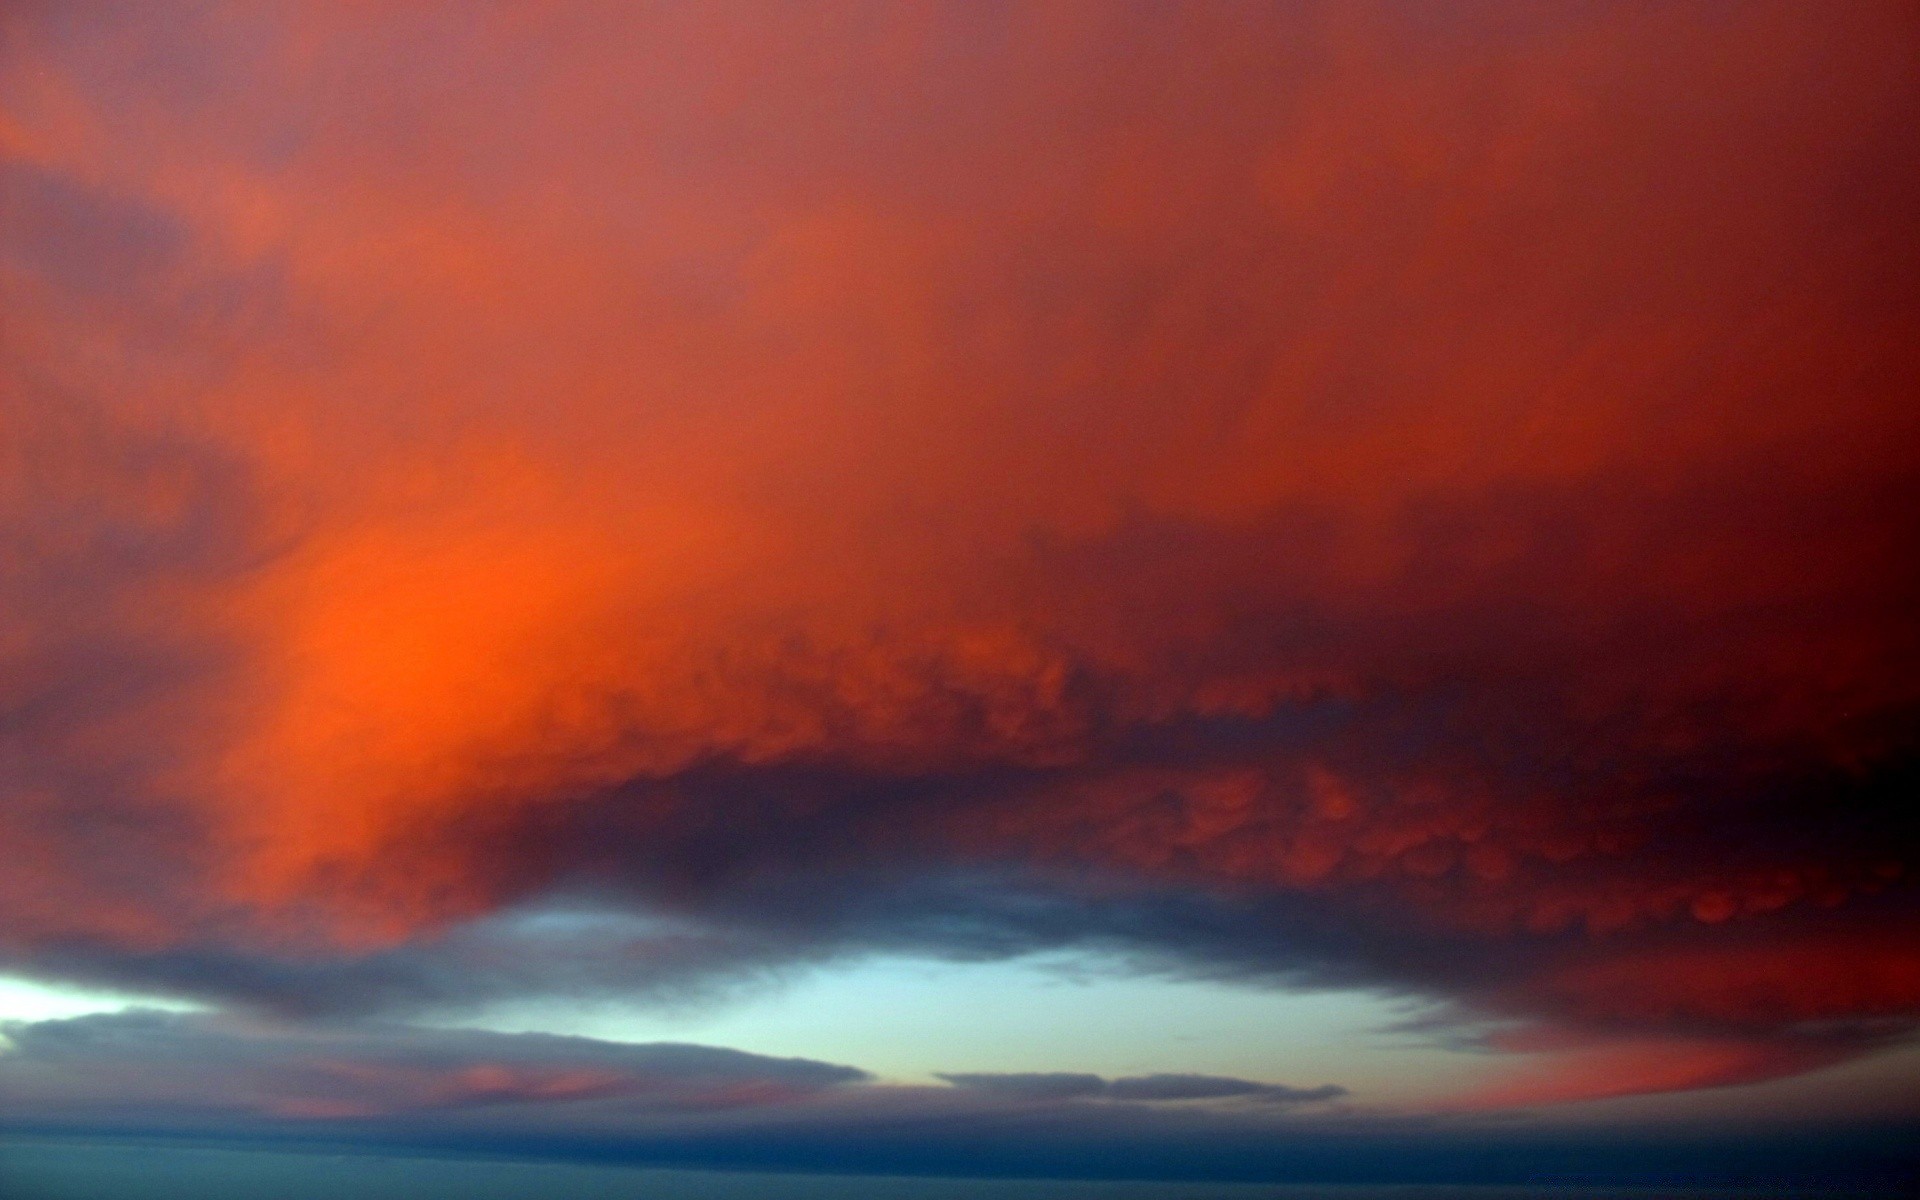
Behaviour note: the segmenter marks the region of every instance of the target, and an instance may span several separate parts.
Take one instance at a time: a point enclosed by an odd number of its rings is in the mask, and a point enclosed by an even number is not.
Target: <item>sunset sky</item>
[[[1920,8],[1904,3],[1095,0],[553,4],[0,0],[0,1193],[13,1147],[67,1145],[69,1167],[128,1145],[263,1146],[854,1174],[1283,1181],[1897,1184],[1920,1158]]]

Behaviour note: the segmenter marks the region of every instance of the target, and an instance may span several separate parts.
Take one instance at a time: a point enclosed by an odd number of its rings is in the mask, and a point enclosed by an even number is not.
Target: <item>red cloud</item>
[[[1497,1110],[1755,1083],[1830,1065],[1849,1056],[1849,1049],[1832,1046],[1784,1044],[1769,1040],[1654,1038],[1572,1041],[1556,1049],[1532,1044],[1504,1048],[1557,1051],[1531,1066],[1508,1071],[1451,1102],[1454,1107],[1469,1110]]]
[[[764,879],[1032,867],[1263,903],[1282,896],[1375,940],[1354,973],[1591,1024],[1733,1024],[1747,1040],[1698,1042],[1700,1066],[1642,1071],[1634,1048],[1593,1068],[1612,1080],[1757,1078],[1803,1020],[1920,1016],[1911,963],[1883,931],[1912,929],[1912,824],[1895,799],[1914,755],[1915,311],[1912,19],[1893,4],[1830,14],[1765,3],[1730,16],[1672,12],[1168,10],[779,10],[748,21],[725,9],[499,14],[214,11],[185,31],[141,15],[8,14],[0,187],[6,188],[5,472],[0,497],[0,701],[8,714],[0,908],[7,951],[23,962],[377,959],[563,884],[629,889],[697,916],[739,920]]]
[[[1893,929],[1871,938],[1854,933],[1824,936],[1783,936],[1733,945],[1702,945],[1634,951],[1595,961],[1576,962],[1535,983],[1536,998],[1552,1001],[1571,1014],[1590,1021],[1635,1020],[1695,1021],[1737,1028],[1768,1028],[1807,1022],[1906,1016],[1920,1007],[1920,952],[1905,929]]]

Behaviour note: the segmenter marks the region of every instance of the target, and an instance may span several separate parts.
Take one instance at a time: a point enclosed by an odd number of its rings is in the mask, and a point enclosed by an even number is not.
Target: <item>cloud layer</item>
[[[631,1045],[535,1034],[509,1035],[397,1027],[294,1031],[225,1026],[208,1018],[130,1009],[128,1013],[6,1025],[9,1099],[27,1114],[60,1113],[67,1122],[102,1121],[132,1110],[163,1121],[171,1114],[226,1110],[244,1116],[321,1120],[378,1118],[483,1107],[605,1101],[636,1112],[696,1112],[788,1103],[869,1077],[861,1070],[801,1059],[780,1059],[696,1045]]]
[[[1333,1105],[1339,1086],[1304,1088],[1215,1076],[1161,1075],[1106,1080],[1088,1074],[950,1076],[950,1086],[885,1085],[852,1067],[680,1044],[635,1045],[570,1038],[395,1026],[275,1027],[206,1016],[135,1011],[36,1023],[9,1022],[0,1135],[73,1138],[123,1137],[353,1153],[510,1155],[559,1160],[973,1176],[1421,1181],[1469,1177],[1489,1182],[1732,1182],[1756,1180],[1885,1183],[1912,1165],[1894,1130],[1813,1131],[1785,1146],[1736,1133],[1647,1140],[1644,1130],[1535,1131],[1470,1116],[1410,1118]]]
[[[792,962],[889,948],[984,956],[1080,942],[1246,980],[1357,983],[1433,995],[1520,1026],[1503,1044],[1579,1048],[1588,1067],[1482,1098],[1501,1104],[1746,1082],[1842,1061],[1898,1040],[1920,1015],[1914,896],[1916,413],[1914,23],[1903,5],[1747,5],[1735,13],[1523,6],[580,6],[7,9],[0,46],[0,412],[0,955],[14,968],[296,1012],[378,1012],[571,983],[643,991],[699,987]],[[653,921],[544,927],[557,904]]]
[[[1050,1073],[943,1073],[937,1077],[954,1086],[1013,1098],[1048,1100],[1108,1097],[1116,1100],[1145,1102],[1229,1099],[1280,1105],[1306,1104],[1336,1099],[1347,1094],[1347,1088],[1335,1085],[1301,1088],[1212,1075],[1163,1073],[1107,1079],[1091,1074],[1054,1072]]]

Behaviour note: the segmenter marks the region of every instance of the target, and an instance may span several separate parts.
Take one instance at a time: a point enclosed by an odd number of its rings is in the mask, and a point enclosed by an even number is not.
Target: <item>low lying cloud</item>
[[[0,1023],[6,1041],[7,1097],[23,1113],[64,1112],[73,1120],[149,1107],[156,1116],[228,1107],[238,1113],[291,1118],[367,1118],[491,1106],[595,1103],[634,1113],[683,1114],[792,1103],[861,1085],[914,1099],[927,1089],[877,1083],[869,1073],[854,1067],[690,1044],[633,1044],[533,1033],[512,1034],[401,1025],[261,1025],[226,1016],[131,1010],[59,1020]],[[953,1088],[995,1099],[1059,1102],[1096,1099],[1132,1103],[1230,1100],[1280,1106],[1324,1102],[1348,1095],[1339,1085],[1302,1088],[1213,1075],[1161,1074],[1107,1079],[1091,1074],[939,1074]]]
[[[631,1045],[541,1034],[508,1034],[392,1026],[323,1029],[251,1026],[222,1017],[136,1011],[55,1021],[0,1023],[6,1041],[7,1101],[26,1114],[60,1113],[69,1121],[110,1119],[112,1114],[144,1111],[156,1120],[224,1109],[243,1115],[304,1119],[370,1118],[481,1107],[607,1101],[638,1112],[695,1112],[786,1103],[871,1078],[862,1070],[803,1059],[784,1059],[692,1044]]]
[[[1347,1088],[1329,1084],[1307,1089],[1214,1075],[1165,1073],[1107,1079],[1088,1073],[941,1073],[937,1077],[956,1087],[1012,1098],[1036,1100],[1103,1098],[1134,1102],[1173,1102],[1207,1100],[1231,1100],[1280,1105],[1311,1104],[1347,1096]]]
[[[1885,1183],[1912,1161],[1898,1130],[1871,1129],[1790,1139],[1630,1128],[1532,1127],[1467,1113],[1412,1117],[1327,1102],[1344,1097],[1338,1085],[1302,1088],[1218,1076],[1173,1074],[1117,1078],[1067,1074],[948,1075],[944,1086],[887,1084],[854,1067],[694,1045],[616,1043],[579,1038],[391,1025],[261,1025],[222,1015],[133,1012],[0,1026],[0,1136],[163,1139],[390,1154],[422,1153],[757,1169],[976,1176],[1394,1182],[1742,1182],[1795,1180]]]

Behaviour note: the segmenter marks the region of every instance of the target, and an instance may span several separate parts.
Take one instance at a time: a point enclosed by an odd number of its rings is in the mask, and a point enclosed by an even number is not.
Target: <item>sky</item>
[[[0,1155],[111,1172],[130,1146],[471,1156],[588,1166],[1289,1183],[1895,1185],[1920,1171],[1920,840],[1911,800],[1920,748],[1920,238],[1920,15],[1910,3],[1663,5],[1412,0],[1305,3],[13,3],[0,18]]]

